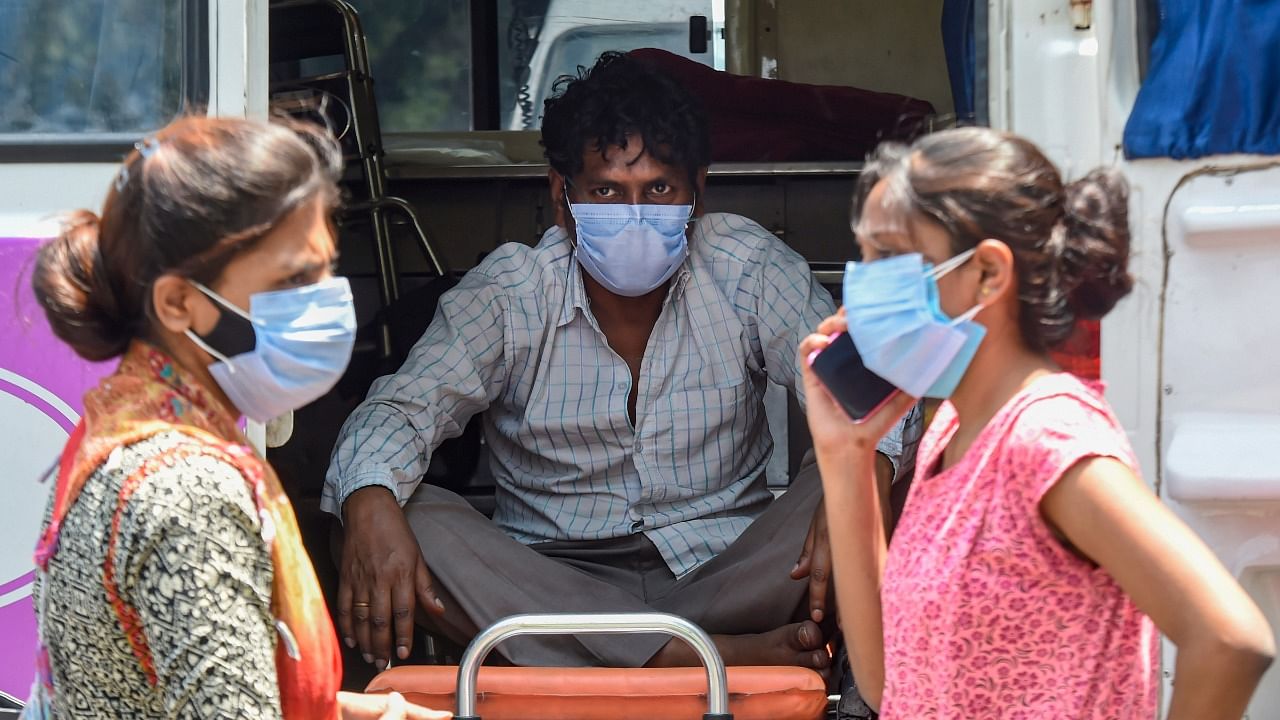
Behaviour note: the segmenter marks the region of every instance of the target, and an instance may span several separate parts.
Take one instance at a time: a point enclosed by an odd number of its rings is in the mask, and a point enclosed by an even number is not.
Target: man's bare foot
[[[823,671],[831,665],[832,660],[825,646],[825,641],[818,625],[811,621],[804,621],[783,626],[764,633],[737,635],[713,635],[712,639],[726,665],[774,665],[797,666]],[[692,649],[681,640],[672,639],[648,663],[648,667],[671,667],[699,665],[700,661]]]

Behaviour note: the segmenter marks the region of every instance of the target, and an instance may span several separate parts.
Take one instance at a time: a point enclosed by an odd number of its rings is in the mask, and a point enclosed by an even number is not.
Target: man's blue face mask
[[[912,396],[945,399],[953,393],[971,362],[987,330],[972,319],[983,308],[979,304],[953,320],[941,310],[936,280],[967,262],[976,251],[970,249],[933,268],[919,253],[860,263],[848,262],[844,280],[844,303],[850,335],[866,367]]]
[[[617,295],[629,297],[641,296],[658,288],[673,275],[688,255],[686,229],[692,218],[694,205],[674,205],[603,203],[568,203],[567,192],[565,198],[576,227],[575,256],[585,271],[608,291]]]

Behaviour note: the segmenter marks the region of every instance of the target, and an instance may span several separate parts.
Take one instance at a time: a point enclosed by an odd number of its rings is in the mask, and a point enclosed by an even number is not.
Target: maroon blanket
[[[713,162],[757,162],[862,160],[881,140],[909,140],[924,131],[927,117],[934,112],[931,103],[897,94],[875,92],[851,87],[813,85],[734,75],[714,69],[666,51],[648,48],[633,50],[630,54],[647,60],[672,75],[700,98],[710,117]]]

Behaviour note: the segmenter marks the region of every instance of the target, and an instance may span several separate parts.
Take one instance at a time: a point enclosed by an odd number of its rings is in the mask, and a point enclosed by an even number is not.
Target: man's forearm
[[[401,497],[400,488],[389,473],[366,473],[345,483],[338,479],[332,484],[326,484],[321,501],[321,510],[335,516],[345,524],[345,508],[351,497],[365,490],[381,490],[399,505],[403,505],[408,497]]]
[[[420,434],[406,414],[388,403],[365,401],[349,418],[340,432],[331,461],[322,496],[321,509],[341,518],[342,506],[354,492],[369,486],[385,487],[401,504],[407,500],[425,472],[434,442]],[[434,435],[434,428],[427,428]]]
[[[345,498],[341,506],[341,512],[339,516],[345,526],[353,522],[358,523],[365,519],[381,517],[381,513],[390,509],[393,504],[398,510],[400,504],[393,490],[389,487],[381,485],[368,485],[355,490]]]

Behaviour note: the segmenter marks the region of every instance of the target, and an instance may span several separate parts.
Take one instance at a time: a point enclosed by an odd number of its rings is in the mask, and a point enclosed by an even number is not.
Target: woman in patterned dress
[[[1258,609],[1214,554],[1146,487],[1123,428],[1104,399],[1101,386],[1059,371],[1047,352],[1067,339],[1077,321],[1099,319],[1130,291],[1127,187],[1117,173],[1099,170],[1067,185],[1040,151],[1022,138],[987,129],[965,128],[926,136],[909,147],[884,147],[860,180],[855,229],[864,260],[846,276],[845,307],[802,343],[804,355],[826,348],[829,334],[848,330],[861,351],[882,375],[933,364],[922,394],[943,400],[920,446],[915,480],[890,545],[886,544],[872,471],[874,442],[913,401],[904,393],[860,425],[849,421],[811,371],[806,373],[807,409],[825,491],[839,609],[859,690],[886,718],[1155,718],[1159,701],[1159,629],[1178,647],[1169,719],[1239,718],[1275,652],[1271,631]],[[956,337],[953,343],[909,343],[908,339]]]
[[[178,120],[139,145],[124,163],[107,196],[101,218],[83,210],[69,217],[61,235],[41,248],[34,271],[35,292],[56,334],[86,360],[121,358],[117,370],[86,395],[84,415],[63,452],[37,553],[36,601],[42,646],[37,677],[25,717],[154,718],[442,718],[450,716],[407,705],[400,696],[340,693],[341,665],[333,627],[289,504],[271,468],[248,448],[237,424],[242,414],[261,422],[312,401],[335,383],[349,360],[355,323],[349,286],[330,272],[336,253],[330,219],[342,157],[333,140],[317,130],[242,120],[191,117]]]

